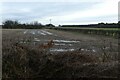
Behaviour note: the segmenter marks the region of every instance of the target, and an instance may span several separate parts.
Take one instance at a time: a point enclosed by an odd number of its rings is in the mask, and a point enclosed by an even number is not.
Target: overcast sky
[[[17,20],[24,23],[28,22],[37,21],[43,24],[47,24],[50,23],[49,19],[53,20],[51,22],[56,25],[63,24],[91,24],[103,22],[108,23],[118,22],[118,1],[120,0],[83,0],[85,1],[81,0],[82,1],[74,0],[65,1],[63,0],[59,1],[53,0],[46,1],[48,0],[44,0],[39,1],[35,0],[30,0],[26,1],[22,0],[18,2],[19,1],[13,0],[9,1],[7,0],[3,0],[5,1],[1,1],[0,7],[2,7],[2,10],[0,10],[0,14],[2,17],[2,21],[0,18],[0,23],[3,23],[1,22],[7,19],[16,20]]]

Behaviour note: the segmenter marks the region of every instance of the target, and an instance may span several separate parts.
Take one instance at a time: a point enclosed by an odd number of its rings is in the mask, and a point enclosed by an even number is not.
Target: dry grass
[[[117,69],[116,61],[114,64],[113,62],[108,64],[100,62],[100,60],[96,57],[92,55],[84,54],[78,52],[78,51],[62,53],[60,54],[46,54],[44,50],[34,49],[30,49],[30,48],[23,45],[18,45],[14,46],[14,45],[10,48],[9,49],[11,50],[9,54],[7,54],[3,55],[3,78],[12,78],[10,77],[19,78],[72,78],[89,77],[93,76],[91,77],[100,77],[104,71],[104,70],[106,71],[104,75],[105,76],[116,77],[117,73],[116,69]],[[113,73],[107,73],[110,69]],[[98,72],[99,70],[99,74]],[[113,74],[114,72],[114,76]]]
[[[3,79],[12,78],[21,78],[23,79],[28,78],[28,79],[30,78],[34,80],[36,78],[71,78],[69,79],[75,78],[79,78],[84,77],[91,78],[95,77],[96,78],[102,78],[100,77],[107,78],[117,78],[118,72],[118,62],[115,60],[110,60],[111,58],[106,60],[105,62],[101,61],[100,57],[94,54],[87,54],[80,51],[62,52],[64,53],[52,54],[52,53],[47,51],[49,47],[50,48],[51,48],[53,44],[50,44],[48,48],[44,48],[44,46],[39,47],[39,46],[31,48],[31,46],[25,44],[21,44],[17,41],[19,41],[19,38],[16,42],[15,40],[12,36],[12,38],[3,36],[3,58]],[[50,43],[49,41],[48,44]],[[20,35],[19,37],[21,37]]]

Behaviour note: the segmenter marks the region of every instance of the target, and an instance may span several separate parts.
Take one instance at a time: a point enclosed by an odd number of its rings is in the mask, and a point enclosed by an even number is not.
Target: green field
[[[78,27],[61,27],[59,28],[70,29],[88,29],[93,30],[91,29],[96,30],[120,30],[119,28],[90,28],[82,27],[84,28]]]
[[[77,32],[87,34],[99,35],[108,36],[116,38],[119,38],[119,33],[120,29],[118,28],[94,28],[80,27],[56,27],[58,28],[54,28],[52,29],[58,30],[62,30],[66,31]]]

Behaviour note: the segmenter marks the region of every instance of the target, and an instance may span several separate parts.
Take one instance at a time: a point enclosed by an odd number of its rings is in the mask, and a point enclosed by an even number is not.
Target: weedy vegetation
[[[81,49],[73,51],[69,51],[60,53],[55,53],[49,52],[49,49],[53,47],[54,46],[54,42],[53,40],[49,40],[46,44],[42,43],[37,45],[33,45],[32,42],[32,37],[29,35],[24,36],[21,34],[19,33],[21,32],[20,30],[16,31],[12,30],[3,30],[3,49],[2,47],[3,55],[3,76],[2,74],[3,79],[13,79],[13,80],[17,78],[24,79],[31,79],[33,80],[37,78],[58,78],[56,79],[65,78],[73,79],[80,78],[117,78],[118,72],[118,59],[117,57],[118,53],[114,54],[110,53],[111,52],[106,52],[106,48],[104,44],[105,44],[105,41],[103,41],[102,46],[99,46],[103,52],[100,52],[102,53],[98,55],[94,54],[90,54],[87,52],[82,51]],[[113,49],[111,43],[110,46],[111,47],[109,50]],[[21,43],[21,39],[25,39],[27,40],[22,40],[23,42]]]

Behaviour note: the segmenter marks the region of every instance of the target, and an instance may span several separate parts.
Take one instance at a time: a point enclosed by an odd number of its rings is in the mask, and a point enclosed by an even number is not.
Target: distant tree
[[[55,25],[51,24],[47,24],[44,26],[49,27],[55,27]]]
[[[3,28],[17,28],[17,27],[19,24],[19,22],[17,21],[7,20],[3,22]]]
[[[58,26],[61,27],[61,25]]]
[[[105,25],[105,23],[101,22],[102,23],[98,23],[98,25]]]
[[[43,25],[40,23],[39,23],[36,21],[29,23],[24,23],[22,24],[17,21],[9,20],[7,20],[3,22],[3,27],[2,25],[3,28],[14,29],[40,29],[44,27],[46,26],[44,25]],[[53,26],[52,24],[51,26]]]
[[[118,21],[119,26],[120,25],[120,21]]]

